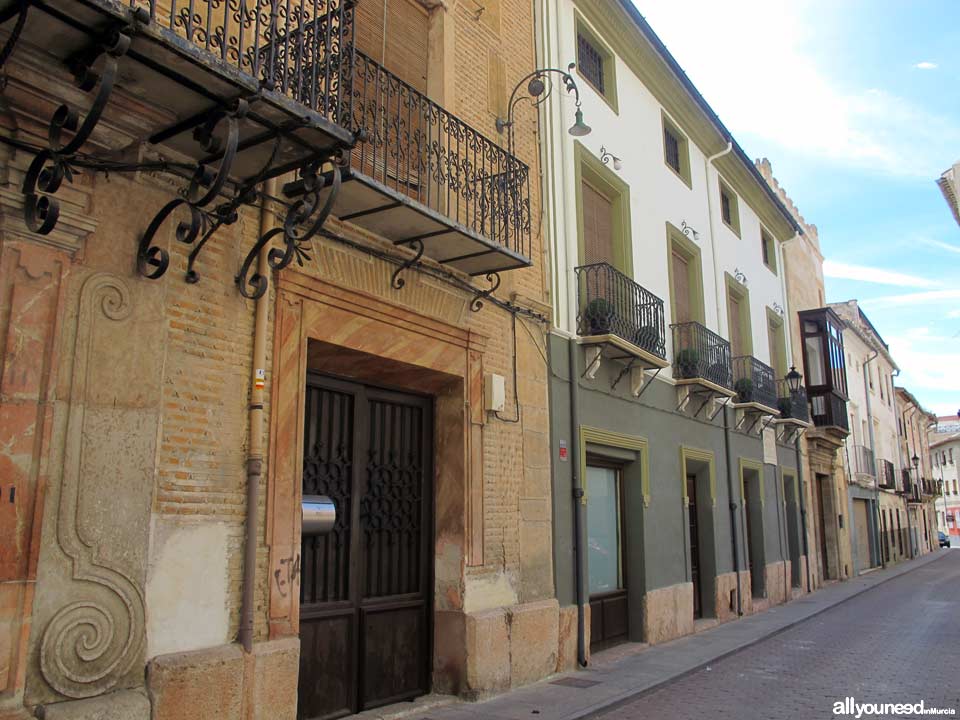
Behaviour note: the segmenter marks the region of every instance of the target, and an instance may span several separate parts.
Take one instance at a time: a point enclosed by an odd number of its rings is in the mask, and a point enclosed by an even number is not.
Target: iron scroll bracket
[[[484,305],[484,299],[489,298],[499,287],[501,283],[501,279],[499,273],[495,272],[490,272],[485,275],[485,279],[490,283],[490,287],[486,290],[480,291],[476,294],[470,304],[470,310],[477,313]]]
[[[47,147],[35,155],[26,172],[21,190],[24,197],[24,218],[26,226],[34,233],[48,235],[56,226],[60,213],[60,202],[53,196],[65,181],[72,183],[75,170],[72,163],[97,126],[106,108],[116,83],[120,59],[128,53],[137,22],[149,22],[149,15],[141,8],[134,12],[134,23],[115,27],[104,35],[100,41],[69,59],[67,63],[76,84],[83,92],[95,92],[91,107],[84,116],[65,102],[55,110],[48,127]],[[24,24],[29,2],[22,2],[18,23],[0,54],[0,65],[8,58]],[[102,56],[103,61],[99,70],[94,70],[94,66]]]
[[[404,278],[400,277],[401,273],[417,265],[423,256],[425,249],[424,243],[419,239],[412,239],[408,244],[415,249],[415,254],[398,266],[391,276],[391,287],[397,290],[401,289],[405,286],[406,282]]]
[[[320,173],[321,168],[328,159],[311,162],[300,170],[304,194],[289,208],[281,226],[273,228],[262,235],[248,253],[235,281],[241,294],[248,299],[258,299],[267,291],[268,279],[257,270],[251,273],[253,264],[262,250],[278,236],[282,236],[283,248],[271,248],[266,256],[269,268],[276,271],[284,269],[295,259],[300,267],[311,258],[308,252],[308,244],[321,229],[331,212],[340,190],[342,179],[340,163],[332,162],[332,172]],[[329,187],[330,191],[322,203],[321,194]]]

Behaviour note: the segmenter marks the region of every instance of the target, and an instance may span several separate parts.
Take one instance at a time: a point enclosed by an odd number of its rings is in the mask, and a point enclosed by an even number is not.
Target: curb
[[[933,564],[947,556],[940,552],[937,556],[914,566],[905,568],[901,571],[867,586],[836,602],[822,608],[805,617],[794,620],[762,636],[719,654],[693,667],[641,689],[627,696],[619,698],[599,708],[593,708],[566,720],[595,720],[612,711],[644,696],[666,687],[701,670],[705,667],[720,661],[780,634],[804,622],[808,621],[845,603],[869,591],[921,568]],[[911,565],[918,559],[911,560]]]

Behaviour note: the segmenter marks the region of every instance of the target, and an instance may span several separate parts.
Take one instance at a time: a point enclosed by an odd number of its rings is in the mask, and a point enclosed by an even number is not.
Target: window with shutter
[[[742,326],[742,309],[740,299],[731,294],[728,297],[728,309],[730,328],[730,336],[731,352],[733,357],[737,357],[746,354],[744,348]]]
[[[584,264],[590,264],[604,262],[614,265],[613,226],[613,207],[610,200],[586,182],[581,182],[581,193],[584,233]]]
[[[685,323],[693,320],[692,309],[690,279],[690,266],[688,260],[674,249],[672,255],[674,305],[673,309],[675,317],[673,319],[673,323]]]
[[[679,141],[669,128],[664,127],[665,158],[668,165],[678,173],[682,172],[681,171]]]

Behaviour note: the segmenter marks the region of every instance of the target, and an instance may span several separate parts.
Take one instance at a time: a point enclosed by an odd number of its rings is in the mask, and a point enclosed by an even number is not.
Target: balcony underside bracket
[[[725,405],[729,396],[711,388],[694,385],[677,385],[679,400],[676,410],[683,413],[691,403],[700,402],[696,409],[692,414],[695,419],[709,404],[710,408],[706,416],[708,420],[712,421]]]
[[[630,373],[633,368],[634,364],[634,359],[632,358],[625,364],[624,364],[617,376],[611,385],[611,391],[614,390],[621,380],[626,374]]]
[[[639,398],[647,389],[661,372],[662,368],[656,368],[651,374],[648,368],[640,368],[634,367],[631,371],[631,393],[635,398]]]
[[[778,440],[783,443],[792,443],[806,431],[812,425],[792,418],[780,418],[772,421],[775,426]]]
[[[585,369],[581,377],[591,380],[594,380],[601,365],[602,355],[602,348],[597,345],[592,345],[584,348],[585,354]]]

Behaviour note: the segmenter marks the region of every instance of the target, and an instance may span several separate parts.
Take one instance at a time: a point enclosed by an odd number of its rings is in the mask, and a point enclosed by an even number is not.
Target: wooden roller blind
[[[735,296],[731,294],[728,296],[730,331],[730,340],[732,356],[736,357],[744,355],[743,334],[741,310],[741,300]]]
[[[675,250],[672,251],[673,285],[674,314],[673,322],[678,323],[688,322],[692,320],[690,291],[690,270],[688,260]]]
[[[613,211],[612,202],[587,183],[583,181],[581,194],[584,231],[584,263],[588,264],[604,262],[614,264],[612,217]]]
[[[358,50],[382,65],[392,73],[422,93],[427,93],[427,67],[428,15],[426,10],[411,0],[358,0],[356,7],[355,24],[355,43]],[[384,38],[386,34],[386,45],[384,54]]]

